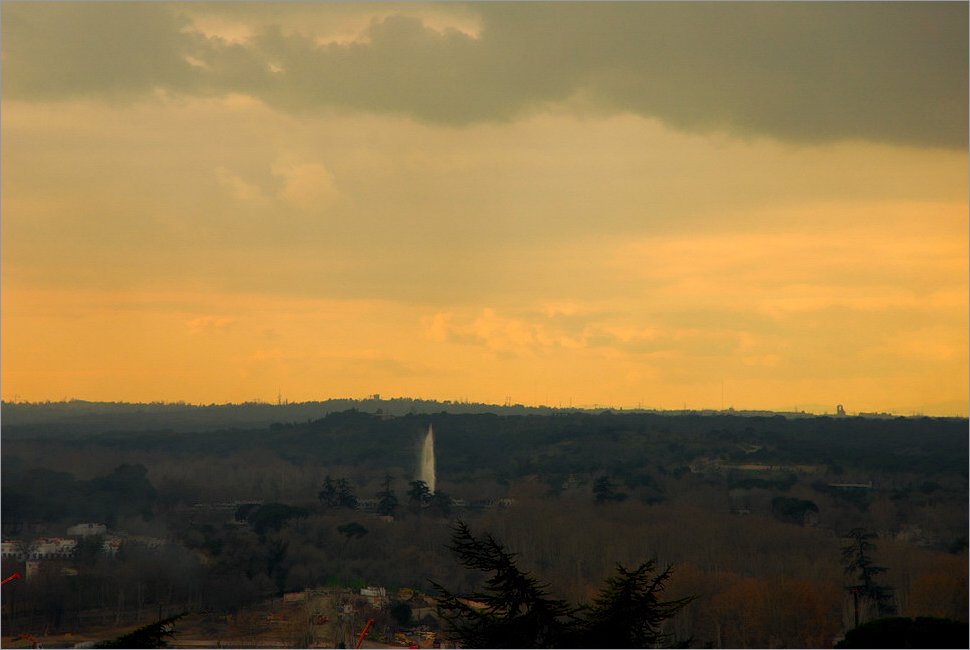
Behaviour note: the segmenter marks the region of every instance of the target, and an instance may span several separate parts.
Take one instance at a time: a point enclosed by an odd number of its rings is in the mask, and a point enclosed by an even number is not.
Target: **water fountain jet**
[[[435,491],[436,474],[434,450],[434,435],[432,426],[430,424],[421,449],[419,469],[419,479],[425,483],[432,495]]]

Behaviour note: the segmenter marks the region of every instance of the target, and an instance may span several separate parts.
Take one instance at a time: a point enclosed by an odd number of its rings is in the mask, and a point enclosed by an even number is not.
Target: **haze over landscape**
[[[967,4],[401,4],[43,4],[3,3],[2,399],[221,402],[307,400],[372,394],[502,403],[835,411],[966,415],[968,387]]]
[[[11,647],[335,648],[666,647],[746,648],[968,647],[968,600],[968,310],[968,6],[967,2],[511,3],[4,2],[0,2],[2,32],[0,354],[2,453],[0,457],[0,646]]]

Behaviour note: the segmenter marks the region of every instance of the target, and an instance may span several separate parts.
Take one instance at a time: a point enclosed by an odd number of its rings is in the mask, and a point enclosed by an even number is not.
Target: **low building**
[[[357,509],[363,511],[367,512],[376,511],[379,506],[379,500],[375,498],[361,498],[357,500]]]
[[[370,605],[376,608],[383,608],[388,601],[385,587],[379,586],[375,587],[370,586],[361,588],[360,595],[365,597]]]
[[[73,557],[78,540],[73,539],[54,537],[56,538],[39,538],[29,542],[10,540],[2,543],[0,553],[4,559],[14,559],[19,561],[30,560],[57,559],[68,559]]]
[[[17,559],[18,551],[17,546],[20,542],[12,541],[3,541],[0,545],[0,556],[3,559]]]

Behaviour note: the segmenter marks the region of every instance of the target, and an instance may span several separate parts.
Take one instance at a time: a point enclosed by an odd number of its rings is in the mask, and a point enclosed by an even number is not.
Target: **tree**
[[[357,507],[357,498],[349,482],[345,477],[338,480],[336,488],[337,492],[337,499],[339,507],[355,510]]]
[[[428,508],[431,513],[444,518],[450,517],[451,511],[451,497],[441,490],[438,490],[432,495],[428,504]]]
[[[777,496],[772,499],[771,506],[772,515],[781,521],[803,525],[817,520],[818,507],[814,502],[791,497]]]
[[[344,535],[349,539],[354,538],[361,538],[369,532],[367,528],[356,522],[349,522],[351,523],[344,524],[337,527],[338,532]]]
[[[564,647],[651,647],[669,640],[670,636],[663,631],[664,623],[690,602],[693,597],[663,602],[659,597],[672,571],[671,566],[657,574],[654,561],[647,561],[631,571],[618,564],[616,576],[611,577],[590,606],[577,607],[563,600],[550,597],[547,585],[517,567],[514,555],[488,533],[479,539],[472,535],[466,524],[460,521],[454,527],[450,548],[465,567],[489,574],[484,590],[461,597],[432,581],[437,592],[439,613],[449,626],[451,635],[464,647],[521,648]]]
[[[93,646],[97,648],[164,648],[168,646],[166,638],[174,638],[174,622],[186,614],[179,614],[139,628],[130,633],[109,641],[101,642]]]
[[[914,619],[897,617],[889,617],[870,622],[848,631],[843,639],[834,647],[839,648],[967,648],[968,622],[937,618],[919,617]]]
[[[328,474],[321,490],[318,494],[318,498],[325,507],[334,508],[338,506],[339,502],[336,484]]]
[[[607,476],[600,476],[594,483],[593,490],[595,497],[596,503],[604,503],[610,501],[622,501],[627,498],[627,494],[616,491],[615,487]]]
[[[349,522],[349,523],[338,526],[337,531],[345,537],[343,549],[346,549],[351,539],[360,539],[369,533],[368,529],[362,525],[356,522]]]
[[[270,539],[267,545],[266,552],[266,575],[271,578],[275,578],[275,582],[280,593],[283,594],[286,577],[288,571],[284,564],[288,554],[289,542],[279,539]]]
[[[606,584],[592,604],[582,612],[583,623],[579,647],[636,648],[658,647],[671,637],[663,631],[663,624],[695,598],[691,596],[669,601],[659,600],[672,571],[672,567],[668,566],[658,574],[655,561],[650,560],[630,570],[617,562],[615,576],[607,577]]]
[[[393,516],[398,506],[398,500],[391,489],[391,474],[385,474],[384,480],[382,486],[382,490],[377,494],[378,500],[378,514],[385,516]]]
[[[409,502],[409,506],[415,511],[429,504],[433,495],[425,482],[421,480],[416,480],[409,483],[410,488],[408,492]]]
[[[308,513],[306,509],[296,506],[291,506],[287,504],[273,502],[257,506],[246,514],[246,520],[261,539],[265,537],[266,531],[279,531],[290,519],[307,517]]]
[[[318,494],[318,498],[323,506],[329,508],[347,508],[353,510],[357,508],[357,498],[348,479],[344,478],[335,481],[327,474],[322,490]]]
[[[398,602],[391,606],[389,612],[391,615],[397,622],[399,626],[404,627],[408,625],[411,621],[413,612],[411,607],[405,602]]]
[[[575,621],[575,609],[565,601],[549,597],[546,585],[517,567],[514,560],[515,554],[506,551],[503,545],[487,534],[480,539],[474,537],[464,522],[459,521],[455,526],[449,548],[464,566],[489,574],[483,591],[460,597],[432,580],[432,585],[438,593],[438,611],[462,646],[492,648],[562,647]]]
[[[842,548],[842,561],[845,574],[854,578],[855,583],[847,586],[846,590],[853,594],[855,623],[857,628],[859,624],[859,599],[866,599],[875,604],[879,616],[892,616],[895,612],[891,588],[876,582],[876,576],[887,571],[886,567],[878,566],[873,561],[872,554],[876,547],[872,541],[876,535],[861,528],[854,528],[844,536],[846,543]]]
[[[157,493],[147,477],[147,468],[140,464],[121,464],[109,475],[92,479],[86,486],[86,499],[90,507],[102,516],[95,518],[111,522],[118,516],[137,514],[147,521],[153,517],[153,508]]]

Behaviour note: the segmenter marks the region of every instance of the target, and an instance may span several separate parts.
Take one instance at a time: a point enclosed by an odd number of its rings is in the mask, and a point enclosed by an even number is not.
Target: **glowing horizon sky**
[[[2,399],[224,402],[327,399],[371,395],[525,404],[805,410],[968,415],[968,294],[967,7],[966,3],[501,3],[494,4],[4,3],[2,11]]]

